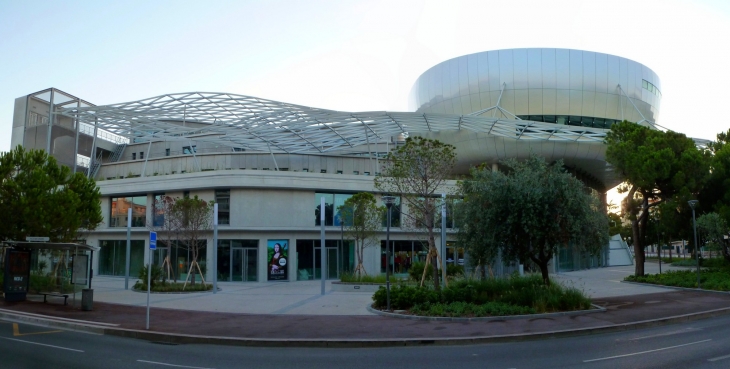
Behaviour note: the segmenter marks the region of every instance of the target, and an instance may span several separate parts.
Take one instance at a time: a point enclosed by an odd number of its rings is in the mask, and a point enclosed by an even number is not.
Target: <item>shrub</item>
[[[162,267],[156,265],[152,265],[151,270],[150,289],[154,291],[157,282],[162,280],[163,272]],[[139,280],[141,280],[137,282],[143,284],[146,291],[147,280],[148,278],[147,274],[149,265],[145,265],[144,268],[141,268],[138,275]]]
[[[409,276],[412,280],[420,282],[425,264],[424,262],[416,262],[411,265],[408,271]],[[463,276],[464,270],[463,266],[451,264],[448,264],[446,269],[447,277],[456,277]],[[426,273],[426,280],[428,281],[432,280],[433,276],[433,268],[430,264]]]
[[[488,310],[478,310],[485,314],[492,310],[499,311],[505,306],[510,306],[516,309],[528,309],[532,313],[537,313],[578,310],[590,308],[590,300],[578,289],[565,287],[557,283],[545,286],[540,275],[514,276],[508,279],[489,279],[480,281],[468,280],[455,281],[438,292],[429,287],[424,287],[401,285],[391,288],[391,305],[393,309],[411,310],[417,307],[424,311],[429,311],[433,316],[438,311],[456,315],[460,308],[467,309],[464,304],[479,306],[497,303],[502,305],[492,305]],[[386,306],[386,290],[382,287],[373,296],[375,306],[381,308]],[[469,306],[465,313],[468,317],[474,314],[481,314]]]
[[[194,285],[188,283],[183,290],[184,283],[167,283],[166,282],[155,284],[151,291],[154,292],[190,292],[207,291],[212,290],[213,287],[212,284],[206,284],[198,283]],[[135,290],[142,291],[147,291],[147,284],[145,280],[145,282],[137,281],[133,287]]]

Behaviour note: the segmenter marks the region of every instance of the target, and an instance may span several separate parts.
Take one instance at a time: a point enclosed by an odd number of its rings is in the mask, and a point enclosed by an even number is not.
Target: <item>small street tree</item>
[[[724,219],[717,213],[712,213],[704,214],[697,219],[697,224],[698,230],[704,234],[706,239],[718,245],[724,259],[728,262],[730,262],[730,251],[728,241],[725,237],[730,236],[730,229]]]
[[[201,242],[205,241],[204,234],[211,229],[212,221],[213,202],[207,202],[197,197],[197,195],[191,198],[185,197],[176,199],[172,207],[172,215],[175,219],[174,222],[180,224],[180,242],[181,246],[190,251],[191,260],[188,275],[191,279],[191,284],[195,284],[194,272],[196,268],[205,284],[204,274],[198,262],[201,246]],[[187,285],[187,276],[185,283]]]
[[[505,173],[492,171],[484,167],[472,169],[472,179],[459,181],[459,188],[464,200],[459,207],[460,215],[459,239],[465,241],[470,253],[475,249],[484,255],[485,260],[493,259],[501,248],[504,261],[531,260],[540,268],[545,285],[550,285],[548,264],[560,247],[571,247],[577,250],[594,254],[608,243],[608,221],[598,199],[589,193],[584,184],[563,169],[563,163],[559,161],[551,165],[542,158],[533,155],[524,162],[509,160],[502,162],[509,170]]]
[[[158,237],[163,237],[164,239],[166,254],[162,264],[163,274],[162,276],[163,280],[170,279],[172,275],[176,281],[176,275],[172,271],[172,267],[170,257],[173,240],[176,241],[179,239],[181,229],[180,218],[175,216],[174,207],[176,200],[169,196],[163,195],[155,198],[153,206],[153,218],[151,222],[148,222],[148,228],[159,233]]]
[[[440,201],[440,194],[447,191],[446,182],[451,176],[452,169],[456,161],[455,148],[451,145],[445,144],[439,141],[418,137],[409,137],[403,146],[397,148],[386,157],[381,173],[375,179],[375,187],[383,193],[401,196],[401,203],[406,205],[408,211],[404,213],[406,226],[424,230],[427,236],[429,249],[426,260],[426,265],[431,264],[433,269],[434,287],[440,289],[438,267],[440,257],[435,244],[435,236],[434,232],[437,208]],[[420,282],[422,286],[426,275],[426,267]]]
[[[635,276],[644,276],[645,247],[647,243],[649,214],[652,208],[671,200],[679,204],[686,204],[689,199],[700,191],[709,174],[709,155],[696,147],[694,141],[682,134],[670,131],[665,132],[652,129],[626,121],[612,125],[605,141],[607,145],[606,159],[627,183],[618,191],[627,194],[622,204],[623,213],[631,222],[635,261]],[[681,207],[688,211],[687,206]]]
[[[364,249],[370,246],[379,245],[379,241],[378,232],[382,229],[381,220],[384,209],[377,206],[377,202],[374,196],[370,193],[359,193],[354,195],[345,201],[344,205],[339,207],[338,211],[340,212],[344,227],[345,237],[354,241],[357,264],[353,273],[359,277],[367,274],[363,265]]]

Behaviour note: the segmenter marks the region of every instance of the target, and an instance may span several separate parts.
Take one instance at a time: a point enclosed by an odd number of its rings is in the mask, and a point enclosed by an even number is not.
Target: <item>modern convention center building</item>
[[[125,275],[128,209],[132,209],[130,265],[132,277],[147,262],[149,229],[163,221],[153,205],[163,197],[195,196],[218,203],[218,246],[213,248],[213,233],[208,231],[200,262],[208,279],[216,272],[219,280],[251,282],[308,280],[324,275],[332,280],[353,267],[355,259],[351,242],[343,241],[337,207],[356,192],[371,192],[379,196],[373,185],[384,156],[411,136],[424,136],[455,145],[458,159],[454,175],[467,175],[471,166],[486,163],[498,170],[501,159],[527,157],[533,152],[550,160],[562,159],[567,169],[601,194],[622,181],[605,160],[604,137],[613,123],[626,120],[652,127],[658,119],[662,86],[655,72],[640,63],[617,56],[581,50],[539,48],[488,51],[457,57],[431,67],[415,81],[409,99],[412,112],[348,112],[309,107],[230,93],[204,92],[173,93],[135,101],[99,106],[54,88],[16,98],[11,145],[47,150],[61,163],[96,179],[102,194],[103,224],[88,235],[87,243],[101,248],[94,256],[93,270],[96,275]],[[405,274],[412,263],[424,259],[428,249],[423,235],[401,227],[401,216],[409,210],[397,201],[390,236],[394,251],[390,261],[397,274]],[[570,270],[611,264],[608,251],[593,257],[563,250],[556,257],[555,270]],[[366,249],[364,265],[369,275],[385,272],[385,235],[383,231],[381,244]],[[454,221],[448,220],[445,261],[462,265],[468,257],[455,241]],[[183,279],[190,266],[189,250],[172,245],[169,254],[176,277]],[[321,266],[319,203],[325,198],[326,264]],[[270,253],[277,245],[289,262],[272,272]],[[158,264],[168,250],[158,248],[154,261]],[[217,265],[212,264],[217,251]]]

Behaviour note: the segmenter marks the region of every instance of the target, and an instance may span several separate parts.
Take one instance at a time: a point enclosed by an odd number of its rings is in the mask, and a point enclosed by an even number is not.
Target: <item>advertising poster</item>
[[[269,281],[287,280],[288,278],[287,268],[288,258],[288,240],[267,240],[268,278]]]

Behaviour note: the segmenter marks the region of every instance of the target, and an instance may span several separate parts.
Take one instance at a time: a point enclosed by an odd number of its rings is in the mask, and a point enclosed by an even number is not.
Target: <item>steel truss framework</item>
[[[60,114],[131,139],[135,142],[182,140],[204,141],[249,151],[299,153],[333,153],[372,143],[383,142],[394,136],[441,131],[468,130],[516,140],[547,141],[602,142],[608,130],[598,128],[570,126],[538,122],[469,115],[427,114],[408,112],[346,112],[307,107],[253,97],[224,93],[191,92],[165,95],[136,101],[101,106],[75,107],[62,110]]]

